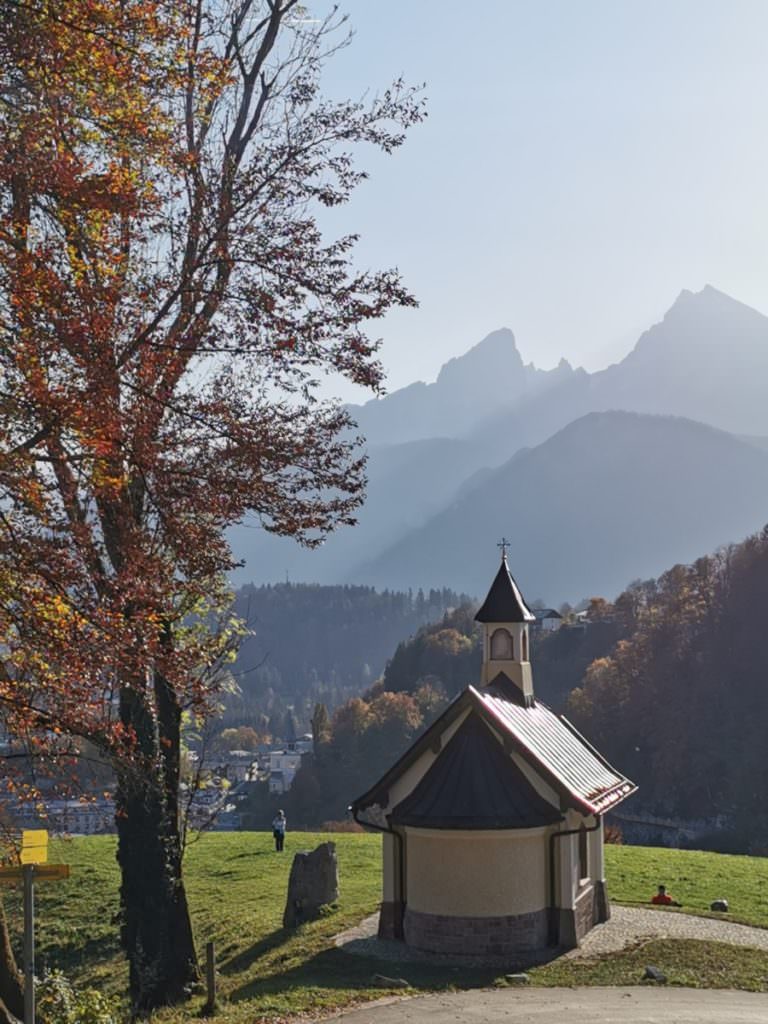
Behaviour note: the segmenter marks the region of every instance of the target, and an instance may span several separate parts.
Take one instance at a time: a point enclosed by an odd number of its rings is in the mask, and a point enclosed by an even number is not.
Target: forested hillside
[[[372,685],[399,643],[415,633],[425,623],[439,621],[448,609],[458,606],[464,598],[447,589],[415,592],[377,592],[373,587],[288,584],[243,587],[236,593],[235,610],[248,628],[231,671],[240,691],[228,699],[222,726],[247,724],[262,732],[282,734],[280,722],[291,707],[300,727],[307,728],[315,703],[323,702],[330,710]]]
[[[398,645],[381,678],[362,695],[354,697],[330,715],[322,704],[317,707],[312,724],[315,743],[315,756],[306,758],[289,794],[270,799],[265,791],[253,799],[248,824],[266,826],[279,802],[298,827],[316,827],[324,821],[342,819],[352,798],[373,783],[466,685],[478,682],[480,667],[480,641],[473,615],[477,606],[467,603],[445,614],[442,621],[423,627],[416,635]],[[584,669],[596,656],[608,653],[621,633],[621,622],[607,614],[605,602],[595,601],[590,612],[594,620],[588,630],[576,628],[533,641],[533,658],[537,667],[536,692],[555,707],[561,708],[567,692],[580,682]]]
[[[413,638],[399,645],[387,667],[377,688],[383,691],[412,693],[427,683],[450,700],[470,683],[476,683],[480,674],[480,633],[474,621],[475,606],[465,605],[446,616],[441,623],[425,627]],[[626,620],[601,599],[593,599],[589,609],[589,628],[566,628],[552,634],[534,634],[531,643],[537,695],[557,711],[563,710],[571,691],[579,685],[587,668],[595,658],[606,655],[626,632]]]
[[[639,784],[641,805],[658,811],[689,816],[728,815],[744,849],[768,847],[768,646],[765,639],[765,610],[768,605],[768,528],[741,544],[699,559],[691,566],[676,566],[657,580],[638,587],[622,599],[633,620],[629,638],[619,643],[610,655],[593,661],[569,703],[569,714],[599,748]]]
[[[567,715],[596,747],[641,786],[634,807],[661,815],[726,819],[731,836],[720,841],[742,850],[768,849],[768,686],[768,658],[764,622],[768,598],[768,527],[762,533],[687,566],[677,565],[656,580],[631,585],[613,604],[593,598],[586,627],[571,626],[535,641],[532,653],[536,696]],[[397,647],[380,680],[365,693],[344,705],[329,717],[321,707],[315,717],[316,755],[303,766],[291,793],[282,798],[298,823],[307,825],[342,816],[347,803],[376,779],[465,685],[478,681],[480,654],[472,607],[465,604]]]

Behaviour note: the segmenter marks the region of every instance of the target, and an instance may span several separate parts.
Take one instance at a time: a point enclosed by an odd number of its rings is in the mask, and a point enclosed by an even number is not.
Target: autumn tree
[[[375,780],[412,742],[425,722],[417,699],[409,693],[382,691],[377,687],[363,697],[355,697],[336,709],[330,721],[323,705],[317,705],[313,719],[314,750],[312,756],[305,756],[289,792],[279,797],[280,806],[284,807],[290,819],[315,828],[325,820],[342,820],[352,799]],[[261,805],[262,820],[267,820],[268,805]]]
[[[316,751],[322,746],[328,742],[330,731],[330,720],[326,706],[322,703],[316,703],[311,720],[313,747]]]
[[[265,741],[265,737],[249,726],[239,726],[224,729],[215,736],[212,745],[217,752],[234,750],[255,751],[259,745]]]
[[[382,374],[364,324],[411,300],[394,271],[357,272],[351,263],[354,237],[327,238],[317,212],[344,203],[364,175],[353,164],[353,149],[364,142],[390,153],[422,114],[420,98],[400,84],[365,102],[325,100],[319,86],[321,69],[340,41],[338,18],[316,22],[291,0],[0,0],[0,631],[5,653],[0,702],[7,725],[37,756],[76,757],[85,738],[110,759],[117,779],[116,817],[121,875],[122,941],[129,958],[132,1006],[142,1012],[182,997],[198,974],[182,873],[178,796],[181,719],[187,709],[204,716],[216,704],[216,665],[229,644],[228,632],[209,629],[210,611],[223,601],[223,575],[233,564],[225,529],[250,513],[267,529],[312,544],[337,525],[351,522],[363,496],[364,466],[349,418],[337,404],[318,400],[317,379],[330,372],[377,390]]]
[[[616,600],[615,608],[633,628],[607,655],[595,659],[570,697],[568,714],[607,755],[623,765],[640,787],[639,799],[647,809],[656,813],[727,820],[731,836],[719,838],[738,851],[765,850],[768,843],[768,816],[765,812],[768,759],[764,737],[768,706],[765,678],[768,667],[762,622],[768,591],[768,529],[742,543],[686,565],[676,565],[656,580],[634,585]]]
[[[24,1012],[23,977],[19,971],[11,944],[3,908],[0,903],[0,1024],[14,1024],[15,1021],[23,1019]]]

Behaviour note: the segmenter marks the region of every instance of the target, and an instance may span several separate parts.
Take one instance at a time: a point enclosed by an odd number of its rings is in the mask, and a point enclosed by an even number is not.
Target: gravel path
[[[768,930],[715,919],[699,917],[682,913],[613,905],[611,920],[594,928],[585,939],[580,947],[565,954],[569,958],[590,957],[619,950],[639,940],[654,938],[683,938],[707,940],[768,950]],[[359,925],[336,936],[335,942],[338,947],[349,953],[376,957],[393,962],[435,962],[459,964],[496,966],[498,959],[445,956],[421,952],[407,947],[403,943],[377,939],[378,913],[367,918]],[[508,961],[498,960],[498,965],[503,967]]]
[[[568,956],[590,956],[618,950],[639,939],[650,938],[682,938],[707,940],[768,950],[768,929],[758,928],[710,918],[698,917],[683,913],[613,905],[611,920],[595,928],[587,935],[579,949],[571,952]]]

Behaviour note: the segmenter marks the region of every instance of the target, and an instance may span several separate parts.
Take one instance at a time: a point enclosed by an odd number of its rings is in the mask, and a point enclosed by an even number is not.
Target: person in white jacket
[[[275,848],[277,852],[283,851],[287,821],[283,810],[279,810],[272,822],[272,829],[275,842]]]

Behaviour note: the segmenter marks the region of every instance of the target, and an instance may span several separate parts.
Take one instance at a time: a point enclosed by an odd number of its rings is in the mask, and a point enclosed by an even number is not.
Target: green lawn
[[[243,1024],[329,1010],[387,994],[370,984],[373,973],[406,977],[415,990],[499,984],[498,971],[387,964],[345,954],[332,947],[331,936],[376,910],[380,889],[380,841],[375,835],[288,834],[285,853],[275,854],[270,836],[262,833],[206,834],[190,846],[186,867],[187,884],[199,946],[215,940],[219,966],[223,1024]],[[38,890],[38,961],[64,969],[71,977],[118,993],[125,988],[126,972],[118,949],[116,924],[118,875],[112,837],[97,837],[54,843],[51,858],[71,863],[73,875],[68,882],[41,884]],[[712,899],[724,895],[730,900],[732,919],[768,927],[768,860],[632,847],[607,848],[609,889],[614,900],[635,903],[647,901],[660,881],[693,912],[705,912]],[[645,963],[657,963],[673,983],[766,990],[768,954],[705,943],[664,941],[598,960],[552,964],[532,971],[533,984],[625,984],[639,981]],[[341,896],[338,907],[326,916],[290,934],[280,926],[292,854],[331,838],[338,844]],[[198,1015],[203,998],[195,998],[186,1008],[161,1015],[175,1022]],[[17,890],[6,890],[6,907],[18,935],[19,907]]]
[[[672,897],[683,904],[684,912],[727,919],[768,928],[768,859],[649,847],[606,846],[606,872],[610,897],[615,901],[630,904],[648,902],[659,884],[665,884]],[[712,901],[722,897],[728,899],[730,914],[711,914],[709,907]]]

